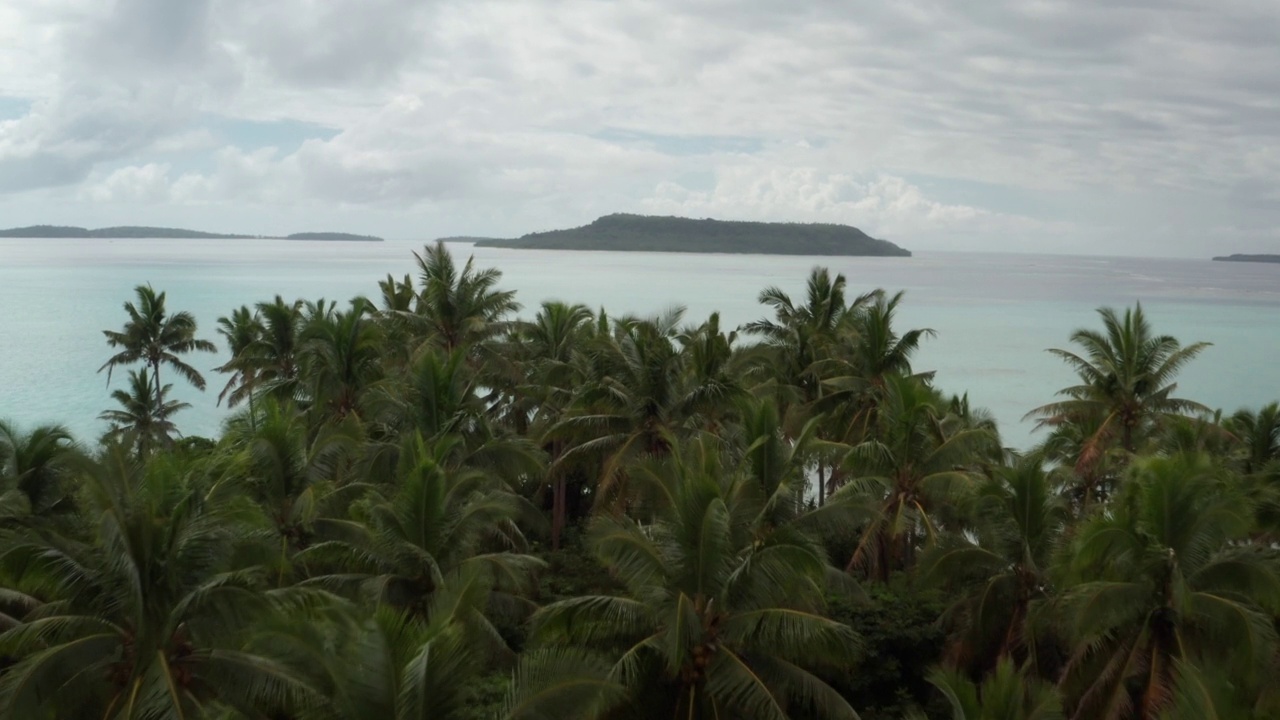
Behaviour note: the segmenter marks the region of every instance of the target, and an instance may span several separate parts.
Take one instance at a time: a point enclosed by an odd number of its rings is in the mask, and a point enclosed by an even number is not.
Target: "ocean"
[[[727,328],[770,315],[756,300],[762,288],[775,284],[799,299],[809,270],[820,265],[847,276],[850,296],[876,288],[906,291],[897,327],[935,329],[916,356],[915,369],[936,371],[936,383],[947,392],[968,393],[972,404],[988,408],[997,417],[1006,446],[1025,448],[1037,439],[1024,413],[1054,399],[1055,391],[1073,383],[1074,375],[1045,348],[1069,346],[1069,333],[1080,327],[1101,328],[1095,309],[1141,302],[1157,333],[1214,344],[1180,376],[1178,394],[1228,412],[1280,399],[1280,265],[1176,259],[965,253],[919,253],[913,258],[873,258],[510,250],[449,245],[460,265],[472,254],[478,266],[501,269],[503,289],[515,289],[527,315],[549,298],[582,303],[614,313],[653,314],[677,304],[687,307],[685,322],[697,323],[716,310]],[[168,293],[168,308],[194,313],[204,337],[220,343],[215,320],[238,307],[273,298],[335,299],[343,303],[358,293],[377,299],[377,280],[416,272],[413,254],[423,243],[310,242],[267,240],[0,239],[0,416],[27,428],[38,423],[59,422],[90,443],[106,428],[96,416],[112,405],[106,374],[96,371],[111,354],[101,330],[121,328],[134,286],[147,283]],[[207,376],[209,389],[202,394],[175,380],[175,397],[193,404],[176,419],[183,434],[215,436],[226,413],[215,400],[226,379],[211,369],[228,359],[224,352],[194,355],[190,361]],[[111,386],[124,387],[126,373],[116,372]]]

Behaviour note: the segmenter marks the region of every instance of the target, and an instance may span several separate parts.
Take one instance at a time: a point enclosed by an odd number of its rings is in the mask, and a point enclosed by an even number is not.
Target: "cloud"
[[[255,0],[231,0],[220,7],[219,24],[233,53],[247,66],[273,79],[311,88],[393,84],[399,71],[420,53],[429,37],[427,20],[435,3],[418,0],[282,0],[266,3]]]
[[[157,86],[132,89],[120,86],[80,84],[59,89],[58,96],[36,102],[28,114],[19,119],[0,123],[0,193],[75,183],[87,177],[98,164],[133,155],[186,128],[187,115],[180,91],[170,87]]]
[[[646,210],[654,213],[696,217],[717,217],[804,222],[831,222],[852,224],[874,234],[893,237],[929,235],[944,232],[951,235],[1001,231],[1052,230],[1050,226],[1025,217],[1004,215],[968,205],[946,204],[927,198],[919,188],[900,177],[883,175],[864,181],[851,175],[824,173],[813,168],[780,168],[755,165],[721,167],[710,191],[691,190],[672,182],[660,182],[653,195],[642,202]]]
[[[124,202],[139,203],[168,201],[170,197],[169,166],[160,164],[149,164],[142,166],[128,166],[114,171],[101,181],[88,186],[82,191],[82,197],[91,201],[101,203],[115,203]]]
[[[0,125],[0,193],[76,183],[88,177],[98,164],[133,156],[188,128],[199,107],[218,91],[234,86],[234,73],[207,33],[210,0],[187,0],[177,3],[160,0],[119,0],[110,4],[77,6],[81,14],[71,21],[59,14],[45,18],[44,36],[59,48],[56,65],[60,69],[47,95],[36,99],[27,115]]]
[[[1208,5],[1190,0],[1002,0],[974,5],[928,0],[855,6],[844,3],[779,4],[770,0],[565,0],[556,2],[417,0],[114,0],[12,0],[0,12],[0,55],[0,94],[30,104],[21,118],[0,121],[0,194],[44,188],[90,206],[136,185],[103,189],[120,168],[168,167],[141,196],[189,207],[218,205],[248,219],[336,204],[373,223],[434,222],[469,233],[509,232],[585,222],[591,213],[634,210],[857,222],[887,234],[941,238],[952,229],[974,246],[1143,252],[1204,255],[1218,228],[1233,227],[1237,243],[1264,250],[1280,218],[1280,6],[1239,0]],[[47,206],[24,204],[22,212],[57,211],[52,198]]]

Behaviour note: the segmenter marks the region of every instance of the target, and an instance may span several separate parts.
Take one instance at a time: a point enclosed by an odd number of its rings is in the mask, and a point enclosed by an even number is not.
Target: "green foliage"
[[[1155,334],[1139,310],[1102,310],[1104,332],[1076,331],[1080,354],[1058,351],[1082,379],[1039,413],[1050,431],[1039,451],[1021,457],[1003,448],[990,416],[913,366],[914,353],[932,331],[895,326],[902,293],[849,292],[845,277],[815,268],[800,299],[769,287],[759,297],[771,317],[733,330],[714,315],[687,323],[679,307],[655,317],[616,316],[570,303],[546,302],[527,320],[497,271],[457,262],[439,243],[418,254],[420,275],[381,281],[380,304],[275,299],[235,308],[217,324],[228,351],[221,400],[237,408],[218,438],[181,437],[179,409],[158,373],[174,371],[202,387],[185,355],[208,349],[189,314],[167,310],[164,293],[140,286],[104,369],[129,368],[100,443],[80,445],[60,426],[0,427],[0,720],[318,720],[534,718],[660,719],[766,718],[1171,719],[1280,717],[1280,550],[1280,411],[1275,403],[1226,415],[1174,397],[1173,377],[1202,347]],[[821,226],[785,226],[789,233],[825,233]]]
[[[1058,392],[1066,399],[1034,409],[1029,415],[1040,418],[1041,425],[1055,427],[1087,420],[1090,424],[1088,435],[1080,439],[1076,462],[1084,467],[1096,464],[1109,448],[1116,447],[1128,453],[1135,453],[1166,417],[1191,412],[1204,412],[1208,409],[1194,401],[1173,397],[1176,386],[1174,379],[1179,371],[1210,344],[1194,343],[1184,347],[1174,337],[1154,334],[1140,304],[1120,315],[1112,308],[1099,309],[1105,332],[1081,329],[1072,333],[1071,340],[1082,348],[1080,354],[1060,349],[1050,351],[1066,362],[1079,376],[1081,383]]]
[[[547,564],[547,571],[541,574],[538,597],[545,603],[587,595],[614,594],[622,590],[622,586],[601,562],[592,554],[579,529],[573,527],[561,549],[547,553],[542,557]]]
[[[931,669],[942,659],[946,635],[938,619],[946,607],[943,597],[935,592],[911,587],[899,577],[894,583],[866,585],[863,597],[839,596],[831,598],[829,611],[832,618],[849,626],[863,639],[864,655],[861,662],[832,678],[833,683],[857,709],[864,720],[897,720],[911,708],[936,706],[928,679]]]
[[[951,633],[950,663],[965,669],[983,671],[995,666],[997,658],[1015,657],[1033,664],[1039,660],[1044,640],[1034,621],[1040,604],[1048,598],[1049,574],[1069,523],[1068,504],[1059,484],[1044,468],[1040,457],[1033,455],[999,468],[964,497],[966,514],[973,524],[964,533],[945,538],[928,551],[921,564],[921,578],[951,592],[951,604],[943,619]]]
[[[1253,507],[1208,456],[1194,455],[1146,459],[1137,464],[1111,511],[1091,518],[1079,530],[1071,545],[1066,578],[1074,586],[1063,596],[1062,613],[1076,644],[1062,675],[1077,716],[1119,718],[1138,712],[1148,717],[1169,707],[1180,685],[1177,662],[1206,662],[1227,667],[1239,682],[1255,686],[1273,667],[1277,647],[1276,614],[1280,609],[1280,574],[1274,548],[1244,544],[1253,523]]]
[[[851,664],[860,641],[850,629],[823,616],[823,591],[826,563],[823,551],[812,539],[788,527],[762,526],[759,499],[742,487],[752,480],[722,470],[716,442],[699,438],[673,457],[670,474],[649,476],[654,495],[665,498],[651,523],[642,525],[631,519],[598,517],[590,537],[598,558],[614,572],[625,588],[624,594],[576,597],[547,605],[534,616],[533,637],[544,650],[534,651],[531,662],[559,663],[576,654],[589,669],[592,656],[607,669],[603,677],[622,690],[616,701],[645,699],[660,704],[645,711],[666,716],[781,718],[792,710],[828,717],[855,717],[850,705],[810,669]],[[578,711],[589,718],[610,712],[613,702],[600,706],[593,698]],[[518,702],[509,717],[527,717]],[[577,700],[576,692],[565,694],[566,702]],[[547,693],[564,680],[557,676]]]
[[[129,318],[121,331],[103,331],[109,346],[119,350],[99,370],[108,370],[108,383],[113,370],[118,366],[143,363],[150,372],[157,397],[164,392],[159,373],[162,367],[169,367],[198,389],[203,390],[206,382],[200,373],[181,359],[181,355],[196,351],[216,353],[217,347],[208,340],[196,338],[197,324],[193,316],[185,311],[168,313],[165,292],[156,293],[149,285],[140,285],[135,288],[137,303],[125,302],[124,308]]]
[[[172,445],[178,429],[173,418],[176,413],[191,406],[187,403],[167,399],[173,385],[169,384],[158,387],[150,381],[147,369],[129,371],[130,386],[128,391],[114,390],[111,397],[120,405],[120,409],[105,410],[98,417],[110,423],[109,429],[104,436],[104,442],[122,443],[133,448],[138,455],[145,456],[156,448],[166,448]]]
[[[1062,717],[1061,703],[1055,688],[1048,683],[1036,680],[1028,682],[1009,660],[1002,660],[991,674],[980,683],[976,683],[957,671],[939,669],[930,674],[930,681],[949,702],[952,720],[1057,720]]]
[[[36,516],[70,510],[70,489],[68,482],[74,471],[79,455],[70,433],[63,426],[53,425],[39,426],[24,434],[12,423],[0,421],[0,501],[7,495],[12,499],[6,505],[24,502],[27,510]]]

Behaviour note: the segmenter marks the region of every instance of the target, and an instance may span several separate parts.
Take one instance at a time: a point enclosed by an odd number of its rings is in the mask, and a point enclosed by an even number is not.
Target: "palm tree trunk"
[[[157,403],[159,403],[161,396],[160,371],[160,365],[159,361],[155,361],[152,365],[154,382],[155,382],[155,395]]]
[[[561,537],[565,525],[566,505],[566,481],[561,473],[557,473],[553,485],[553,512],[551,532],[551,542],[553,551],[559,550]]]
[[[277,588],[283,588],[283,577],[288,558],[288,536],[282,534],[281,539],[281,550],[280,561],[277,580]]]
[[[1020,588],[1018,600],[1015,605],[997,655],[997,661],[1006,657],[1014,659],[1014,653],[1019,643],[1019,639],[1023,637],[1022,630],[1028,601]]]
[[[552,440],[548,449],[550,458],[548,473],[553,475],[552,484],[552,508],[551,541],[553,551],[559,550],[561,538],[566,523],[567,507],[567,500],[566,481],[563,468],[556,468],[555,465],[561,456],[563,442],[559,440]]]
[[[832,465],[831,474],[828,481],[829,489],[829,495],[832,495],[844,485],[844,474],[840,469],[838,465]]]

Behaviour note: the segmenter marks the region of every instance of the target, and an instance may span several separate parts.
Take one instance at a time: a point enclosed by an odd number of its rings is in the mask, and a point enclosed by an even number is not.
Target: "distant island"
[[[1242,262],[1267,263],[1280,263],[1280,255],[1270,254],[1233,254],[1228,256],[1221,256],[1213,257],[1213,261]]]
[[[856,228],[847,225],[816,223],[778,223],[649,216],[630,214],[610,214],[582,227],[527,234],[515,239],[473,238],[477,246],[534,249],[714,253],[737,253],[834,256],[880,256],[911,257],[911,252],[885,240],[873,238]],[[457,242],[464,238],[446,238]]]
[[[115,239],[274,239],[320,241],[359,241],[382,242],[381,237],[335,232],[305,232],[282,236],[253,235],[213,233],[184,229],[140,226],[123,226],[93,229],[72,226],[37,225],[0,230],[0,238],[92,238]]]
[[[382,242],[383,238],[375,236],[364,235],[336,232],[305,232],[301,233],[297,233],[286,236],[282,239],[293,240],[320,241],[351,241]]]

